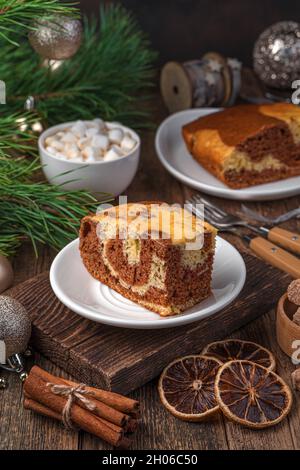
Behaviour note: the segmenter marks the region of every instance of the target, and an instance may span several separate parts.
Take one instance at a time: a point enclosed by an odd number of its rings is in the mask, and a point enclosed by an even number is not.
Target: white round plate
[[[88,273],[81,260],[79,250],[79,240],[75,240],[66,246],[55,258],[50,269],[50,282],[54,292],[61,302],[73,311],[84,317],[94,321],[119,327],[141,329],[153,329],[179,326],[197,321],[215,313],[230,304],[238,295],[243,287],[246,276],[246,267],[240,254],[231,244],[217,236],[216,252],[212,283],[212,294],[209,298],[180,315],[168,317],[162,317],[130,301],[96,280]]]
[[[188,151],[182,136],[182,126],[198,118],[221,110],[216,108],[205,108],[203,109],[196,109],[186,110],[172,115],[162,122],[157,131],[155,141],[156,149],[159,159],[167,170],[180,181],[198,190],[214,196],[230,199],[245,200],[257,200],[259,201],[280,199],[296,195],[300,193],[300,176],[239,190],[234,190],[229,188],[207,171],[198,163],[193,158]]]

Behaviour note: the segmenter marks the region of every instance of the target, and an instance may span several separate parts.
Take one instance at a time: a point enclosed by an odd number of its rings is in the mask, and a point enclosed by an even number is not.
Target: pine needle
[[[48,67],[41,65],[41,59],[32,49],[28,41],[23,41],[18,49],[0,38],[0,77],[6,83],[7,97],[7,105],[0,108],[16,112],[23,108],[26,98],[30,95],[35,96],[39,115],[51,125],[61,122],[79,119],[91,119],[98,116],[108,120],[119,120],[128,125],[141,128],[149,125],[149,117],[145,109],[145,102],[149,97],[149,90],[153,85],[153,65],[156,55],[151,49],[148,41],[140,30],[132,16],[120,5],[113,5],[101,9],[99,22],[97,18],[89,20],[84,19],[84,38],[79,51],[70,59],[65,61],[55,70],[51,72]]]
[[[112,5],[100,11],[100,20],[84,20],[84,39],[79,51],[70,59],[64,61],[54,72],[42,65],[40,57],[35,53],[23,35],[25,28],[32,28],[32,20],[46,13],[74,13],[56,0],[0,0],[0,77],[6,84],[7,104],[0,107],[0,253],[7,256],[13,255],[24,240],[30,240],[37,255],[40,242],[58,250],[71,240],[77,237],[80,219],[90,211],[95,211],[98,203],[87,191],[66,191],[62,185],[51,185],[43,181],[36,181],[41,169],[37,154],[37,138],[30,130],[31,124],[39,118],[51,125],[60,122],[101,117],[107,120],[119,120],[130,126],[143,127],[149,125],[149,116],[144,107],[144,101],[148,98],[150,89],[153,85],[153,62],[156,56],[145,37],[130,14],[123,7]],[[37,104],[35,114],[24,113],[24,103],[29,95],[34,96]],[[111,201],[110,195],[102,194],[102,202]]]
[[[41,172],[41,165],[37,156],[37,137],[30,132],[21,131],[19,127],[20,116],[25,117],[27,125],[34,121],[34,117],[26,113],[22,115],[16,114],[9,116],[0,116],[0,254],[7,256],[13,255],[24,240],[30,240],[38,257],[38,244],[47,244],[55,249],[60,249],[70,241],[77,237],[80,221],[88,212],[95,211],[99,203],[86,191],[65,191],[63,185],[51,185],[42,181],[35,181],[36,176]],[[102,202],[111,200],[110,195],[102,194]],[[15,157],[15,154],[24,156]]]
[[[33,245],[36,255],[38,255],[38,243],[47,244],[56,249],[60,249],[73,239],[77,237],[80,220],[90,211],[95,211],[98,203],[95,198],[86,191],[65,191],[62,186],[49,185],[45,182],[32,182],[30,178],[34,172],[41,168],[37,160],[21,159],[6,159],[2,158],[0,164],[0,253],[8,256],[15,252],[22,240],[29,239]],[[109,195],[103,193],[103,203],[112,199]]]
[[[53,15],[60,14],[78,16],[79,14],[77,9],[73,7],[76,3],[61,3],[56,0],[0,0],[0,35],[4,41],[6,41],[15,46],[19,44],[16,40],[14,40],[10,33],[14,33],[17,27],[19,31],[33,29],[33,23],[38,17],[42,16],[46,19],[51,19]]]

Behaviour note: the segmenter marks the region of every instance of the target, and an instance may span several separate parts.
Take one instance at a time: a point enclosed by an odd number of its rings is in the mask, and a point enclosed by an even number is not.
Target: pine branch
[[[6,235],[2,233],[1,232],[0,239],[0,254],[7,257],[12,256],[13,256],[22,243],[22,237],[16,235],[15,233],[11,235]]]
[[[65,191],[62,186],[50,185],[44,182],[32,182],[30,178],[34,172],[40,169],[39,161],[28,159],[0,159],[0,253],[7,256],[14,254],[23,239],[29,239],[38,255],[38,243],[47,244],[56,249],[60,249],[78,236],[78,231],[81,218],[91,211],[95,211],[98,203],[87,191]],[[103,194],[102,202],[112,200],[109,195]]]
[[[130,126],[143,127],[148,124],[148,116],[143,107],[143,102],[147,99],[154,75],[152,65],[156,55],[151,49],[147,40],[130,14],[119,6],[113,5],[101,10],[99,31],[97,19],[84,20],[84,39],[81,47],[75,56],[65,61],[54,71],[50,72],[48,68],[41,66],[40,58],[32,49],[28,42],[23,42],[18,49],[9,44],[0,41],[0,78],[6,82],[7,98],[7,109],[17,111],[23,107],[25,99],[30,95],[35,96],[37,103],[37,111],[49,124],[78,119],[89,119],[99,116],[107,120],[118,120]]]
[[[46,19],[50,19],[56,14],[63,14],[67,15],[78,16],[79,14],[77,9],[72,6],[76,4],[62,3],[56,0],[0,0],[0,37],[5,41],[9,42],[15,46],[19,43],[15,41],[12,36],[18,28],[19,31],[33,29],[33,23],[35,19],[42,16]]]
[[[26,113],[16,113],[0,117],[0,157],[8,157],[12,155],[36,155],[37,149],[37,137],[31,132],[21,129],[29,127],[39,118],[33,113],[24,112]]]
[[[113,5],[101,11],[99,32],[97,20],[85,21],[85,30],[83,43],[77,54],[72,58],[63,62],[57,70],[51,71],[42,65],[39,57],[22,37],[24,27],[30,27],[31,16],[39,17],[45,11],[53,14],[57,1],[28,0],[20,1],[0,1],[0,78],[6,82],[7,105],[1,105],[0,126],[0,253],[8,256],[14,253],[24,239],[30,239],[37,253],[38,243],[45,243],[58,249],[77,236],[80,220],[88,211],[94,211],[97,201],[86,191],[64,191],[63,186],[50,185],[44,182],[35,182],[36,176],[42,169],[36,155],[36,137],[29,131],[20,126],[20,120],[26,121],[28,129],[37,116],[24,113],[24,101],[30,95],[36,96],[38,116],[50,124],[77,119],[90,119],[98,116],[108,120],[119,120],[128,125],[141,127],[147,124],[148,116],[141,104],[146,97],[152,84],[153,74],[152,64],[155,58],[147,40],[131,16],[122,7]],[[14,47],[16,36],[21,47]],[[103,201],[109,201],[109,195],[103,195]],[[10,20],[14,27],[7,26]],[[7,6],[12,9],[4,11]]]
[[[87,191],[65,191],[62,185],[50,185],[45,182],[37,182],[33,180],[42,169],[37,155],[36,136],[28,131],[21,131],[19,121],[24,118],[27,125],[36,120],[34,116],[26,114],[21,116],[18,114],[5,117],[0,116],[0,254],[11,256],[25,239],[29,239],[38,255],[38,243],[46,244],[58,250],[78,235],[78,230],[81,218],[90,211],[95,211],[98,203]],[[111,200],[109,195],[103,193],[103,201]],[[16,158],[16,154],[25,156]]]

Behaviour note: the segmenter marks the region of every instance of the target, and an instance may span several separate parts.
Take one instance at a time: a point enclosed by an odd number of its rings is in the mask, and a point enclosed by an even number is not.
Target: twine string
[[[92,401],[85,397],[92,396],[94,393],[87,390],[85,384],[79,384],[75,386],[59,385],[51,383],[47,383],[47,386],[49,386],[52,393],[63,397],[67,397],[67,400],[62,412],[62,421],[65,427],[68,429],[76,430],[76,427],[73,425],[71,417],[71,412],[74,401],[76,400],[80,401],[86,410],[92,411],[96,408],[95,404],[91,402]]]

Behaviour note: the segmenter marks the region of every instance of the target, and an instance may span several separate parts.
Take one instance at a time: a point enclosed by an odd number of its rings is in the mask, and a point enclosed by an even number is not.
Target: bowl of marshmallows
[[[70,190],[85,189],[100,197],[101,192],[110,193],[116,196],[120,194],[129,186],[135,175],[138,165],[140,153],[140,138],[133,130],[116,122],[106,122],[99,118],[88,121],[79,121],[66,123],[51,127],[42,133],[39,139],[39,151],[44,173],[48,181],[53,184],[64,184],[64,188]]]

